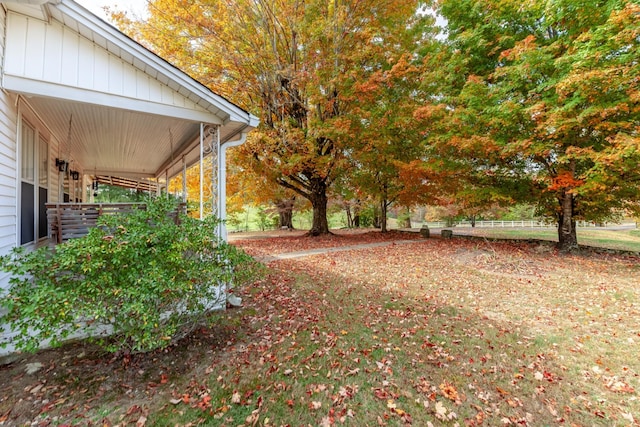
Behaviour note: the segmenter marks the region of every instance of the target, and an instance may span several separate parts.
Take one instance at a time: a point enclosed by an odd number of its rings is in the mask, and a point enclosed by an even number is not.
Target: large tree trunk
[[[408,207],[407,210],[407,217],[402,225],[403,228],[411,228],[411,211]]]
[[[330,234],[327,217],[327,203],[328,199],[326,193],[326,185],[325,181],[321,179],[317,179],[312,187],[313,191],[310,195],[310,199],[313,210],[313,220],[312,227],[308,234],[312,236],[316,236]]]
[[[327,217],[327,204],[328,200],[326,192],[327,188],[326,178],[313,177],[307,178],[311,185],[305,186],[306,191],[288,182],[284,178],[276,181],[284,187],[294,191],[302,196],[311,202],[313,211],[313,217],[312,228],[309,230],[308,235],[315,236],[330,234]]]
[[[578,248],[576,229],[576,223],[574,219],[574,195],[567,191],[565,189],[559,199],[561,206],[561,212],[558,216],[558,248],[562,251],[570,251]]]
[[[292,209],[288,209],[283,211],[279,211],[279,227],[282,228],[294,229],[294,227],[292,221]]]
[[[295,199],[294,197],[290,199],[278,200],[275,203],[278,210],[279,218],[279,227],[281,228],[285,227],[293,230],[292,216]]]
[[[357,199],[353,207],[353,227],[355,228],[359,228],[360,226],[360,220],[361,204],[359,199]]]
[[[382,233],[386,233],[388,231],[387,226],[387,207],[388,209],[387,200],[383,198],[380,205],[381,209],[380,222],[380,228]]]
[[[313,215],[313,220],[312,227],[308,234],[312,236],[316,236],[330,234],[327,218],[327,197],[324,193],[315,196],[312,201]]]

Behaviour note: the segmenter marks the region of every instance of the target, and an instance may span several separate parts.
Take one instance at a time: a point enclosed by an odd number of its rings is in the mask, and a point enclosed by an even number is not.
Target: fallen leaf
[[[437,401],[435,405],[435,414],[437,418],[441,420],[445,420],[447,411],[447,408],[443,405],[441,401]]]
[[[457,390],[452,384],[445,382],[441,384],[440,383],[439,387],[445,397],[457,403],[460,401],[459,396]]]

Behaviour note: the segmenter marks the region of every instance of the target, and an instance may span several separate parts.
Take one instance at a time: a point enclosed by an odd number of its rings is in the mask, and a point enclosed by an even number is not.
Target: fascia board
[[[131,98],[69,86],[29,79],[23,77],[5,74],[3,78],[3,89],[23,94],[27,96],[40,96],[92,104],[102,106],[133,111],[186,120],[192,122],[201,122],[222,125],[222,120],[211,113],[158,103]]]

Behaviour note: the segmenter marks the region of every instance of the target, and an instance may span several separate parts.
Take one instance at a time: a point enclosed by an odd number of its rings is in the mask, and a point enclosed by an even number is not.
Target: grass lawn
[[[116,360],[77,353],[89,351],[80,346],[32,356],[0,369],[0,415],[17,425],[43,421],[52,424],[181,426],[186,425],[236,426],[267,425],[355,426],[402,425],[530,425],[628,426],[638,422],[640,378],[640,290],[637,285],[640,268],[637,257],[608,254],[562,255],[548,245],[456,239],[427,239],[409,243],[270,262],[268,276],[241,292],[244,307],[226,311],[213,328],[204,328],[184,343],[165,351]],[[235,243],[258,255],[386,239],[377,234],[309,239],[297,235],[268,239],[239,240]],[[43,361],[42,372],[31,375],[24,373],[25,364]]]
[[[640,230],[634,229],[615,230],[604,228],[578,228],[577,233],[578,241],[580,245],[610,249],[640,252]],[[477,236],[484,236],[488,238],[511,239],[536,239],[558,242],[557,230],[554,228],[457,228],[453,227],[454,234],[469,234]]]

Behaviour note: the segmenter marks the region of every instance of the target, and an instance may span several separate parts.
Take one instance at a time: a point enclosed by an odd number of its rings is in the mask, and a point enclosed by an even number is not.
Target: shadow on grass
[[[629,415],[640,411],[632,382],[637,380],[637,361],[629,360],[626,377],[621,376],[622,367],[598,360],[585,337],[561,327],[539,327],[554,317],[541,314],[549,307],[531,307],[517,318],[498,301],[511,293],[544,292],[545,281],[536,278],[565,263],[552,252],[515,254],[520,247],[497,244],[486,247],[469,242],[428,240],[410,247],[406,245],[273,262],[268,276],[240,292],[246,306],[223,313],[212,328],[204,328],[170,349],[118,360],[93,353],[89,347],[78,344],[28,357],[0,369],[0,416],[17,426],[32,421],[109,425],[144,420],[153,426],[196,425],[399,425],[403,424],[488,425],[629,425]],[[498,276],[476,268],[482,260],[501,269]],[[44,366],[33,375],[25,374],[26,364],[38,362]],[[548,268],[543,272],[530,268],[530,259]],[[505,289],[505,295],[494,292],[498,285]],[[535,304],[523,298],[522,304]]]

